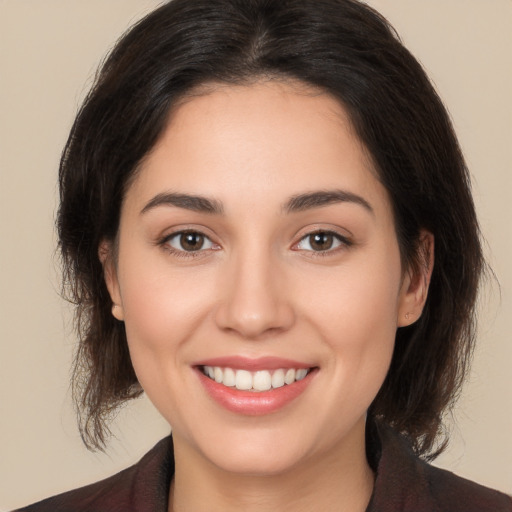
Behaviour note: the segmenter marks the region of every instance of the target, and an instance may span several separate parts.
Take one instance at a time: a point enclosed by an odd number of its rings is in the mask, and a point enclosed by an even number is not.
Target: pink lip
[[[208,366],[226,368],[241,369],[249,371],[268,370],[272,370],[292,368],[298,369],[305,368],[312,368],[314,365],[296,361],[289,359],[279,358],[270,356],[257,358],[250,358],[239,356],[228,356],[226,357],[221,357],[204,360],[197,362],[192,366]]]
[[[297,398],[304,392],[311,382],[317,372],[317,368],[312,369],[305,378],[288,385],[262,392],[242,391],[235,388],[227,387],[219,383],[205,375],[200,367],[195,367],[197,374],[201,383],[210,397],[221,406],[230,411],[236,413],[251,416],[258,416],[272,413],[279,410]],[[225,366],[233,368],[231,364]],[[241,369],[239,365],[233,367]],[[216,364],[211,366],[224,366]]]

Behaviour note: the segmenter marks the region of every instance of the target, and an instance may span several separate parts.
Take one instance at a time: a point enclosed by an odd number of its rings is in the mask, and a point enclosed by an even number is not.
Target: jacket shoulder
[[[483,486],[431,465],[413,452],[410,441],[388,426],[374,423],[369,431],[371,435],[369,445],[373,452],[377,454],[376,480],[373,494],[366,512],[512,512],[512,499],[503,493]]]
[[[136,464],[112,476],[100,481],[41,501],[19,509],[13,512],[146,512],[146,510],[165,510],[166,506],[169,484],[174,468],[172,453],[172,442],[170,437],[161,441]]]
[[[131,479],[132,468],[129,468],[113,476],[92,484],[48,498],[34,504],[19,509],[14,512],[88,512],[90,511],[101,512],[109,510],[114,511],[128,510],[129,483]]]
[[[439,511],[446,512],[460,511],[471,512],[493,511],[494,512],[512,512],[512,498],[503,493],[476,483],[456,475],[450,472],[430,465],[426,465],[425,475],[428,481],[432,497],[437,503]]]

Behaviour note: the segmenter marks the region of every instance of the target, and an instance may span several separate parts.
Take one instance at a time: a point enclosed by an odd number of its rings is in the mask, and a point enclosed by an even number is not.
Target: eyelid
[[[206,233],[207,230],[200,227],[186,226],[182,226],[173,230],[158,238],[156,245],[160,246],[166,251],[174,256],[182,258],[193,258],[205,256],[212,251],[220,250],[220,245],[212,240],[212,236]],[[194,251],[189,251],[172,246],[169,242],[174,238],[179,237],[187,233],[192,233],[200,235],[210,242],[211,246],[206,248],[202,248]]]
[[[195,251],[189,251],[183,250],[183,252],[197,252],[213,248],[213,241],[207,236],[199,232],[187,230],[188,231],[182,231],[174,233],[167,237],[166,243],[170,245],[176,250],[180,251],[182,250],[169,243],[175,239],[178,240],[184,235],[189,234],[195,234],[200,236],[203,238],[203,242],[208,242],[211,247],[202,248]]]
[[[327,228],[318,226],[312,229],[311,228],[306,232],[301,234],[299,240],[292,245],[292,250],[299,251],[303,251],[315,256],[319,256],[333,254],[341,250],[347,249],[354,245],[354,242],[351,236],[344,235],[334,228]],[[307,238],[319,233],[333,236],[339,244],[334,247],[324,250],[316,251],[313,249],[308,249],[300,248],[299,245]]]
[[[173,229],[157,239],[155,244],[162,247],[167,251],[179,257],[188,258],[192,258],[200,256],[206,256],[207,253],[221,249],[221,245],[215,242],[212,235],[206,234],[209,230],[201,226],[182,226]],[[291,250],[304,252],[314,256],[327,256],[347,249],[355,244],[351,233],[347,234],[342,234],[340,228],[320,226],[320,224],[315,226],[310,226],[306,229],[302,229],[297,241],[291,246]],[[210,246],[193,251],[188,251],[184,249],[180,249],[172,246],[169,241],[186,233],[195,233],[203,237],[209,242]],[[298,246],[309,237],[318,233],[321,233],[333,236],[338,243],[333,247],[323,250],[305,249]]]
[[[154,237],[156,244],[160,244],[168,240],[174,236],[185,233],[195,233],[199,234],[212,241],[218,237],[211,229],[203,225],[199,224],[192,224],[185,223],[181,224],[177,224],[172,226],[168,226],[164,229],[159,230],[159,234],[155,234]]]

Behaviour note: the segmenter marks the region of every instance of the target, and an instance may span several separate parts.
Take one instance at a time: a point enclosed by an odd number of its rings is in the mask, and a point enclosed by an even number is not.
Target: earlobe
[[[403,281],[400,293],[397,323],[398,327],[402,327],[410,325],[417,321],[421,315],[427,298],[434,262],[434,238],[433,234],[426,230],[422,230],[419,238],[418,257],[418,263],[408,270]]]
[[[124,312],[122,306],[121,306],[118,304],[113,304],[111,309],[113,317],[120,321],[124,321]]]
[[[117,275],[117,270],[115,264],[113,253],[113,242],[107,241],[102,241],[99,246],[98,251],[98,256],[103,267],[104,280],[110,295],[113,304],[111,309],[113,317],[122,322],[124,319],[124,314]]]

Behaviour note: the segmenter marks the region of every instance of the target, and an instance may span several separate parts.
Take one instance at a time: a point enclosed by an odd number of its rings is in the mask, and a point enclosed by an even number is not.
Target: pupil
[[[333,243],[333,236],[327,233],[316,233],[311,236],[310,243],[312,248],[319,251],[326,250],[330,249]]]
[[[204,236],[198,233],[185,233],[181,235],[181,239],[180,241],[183,248],[188,251],[197,251],[203,246]]]

